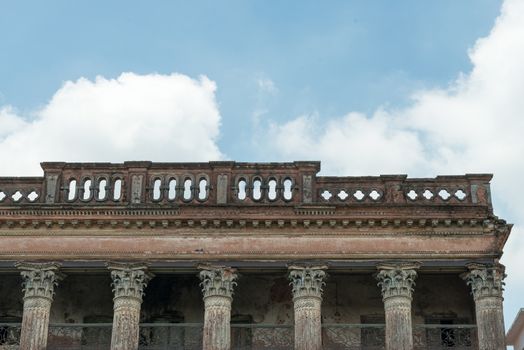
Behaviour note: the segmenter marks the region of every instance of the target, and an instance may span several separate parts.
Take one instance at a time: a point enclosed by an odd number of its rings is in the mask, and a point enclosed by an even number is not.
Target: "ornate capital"
[[[198,277],[202,280],[200,284],[204,297],[204,299],[211,296],[222,296],[232,298],[233,290],[236,285],[235,281],[237,278],[236,269],[229,267],[221,267],[206,265],[198,266],[201,270]]]
[[[144,294],[144,290],[148,283],[154,276],[153,274],[147,271],[147,265],[140,263],[122,263],[112,262],[107,264],[108,269],[111,271],[112,285],[115,299],[122,297],[134,298],[141,302]]]
[[[466,266],[469,270],[469,272],[465,273],[461,276],[471,288],[475,300],[485,297],[501,297],[504,289],[504,284],[503,280],[506,276],[504,266],[500,264],[492,265],[488,265],[473,263]]]
[[[18,262],[14,266],[21,270],[21,275],[23,280],[22,285],[24,293],[25,293],[24,298],[38,297],[42,297],[52,301],[54,293],[54,288],[58,285],[58,281],[62,280],[66,276],[59,272],[60,264],[56,263],[40,263]]]
[[[320,266],[298,266],[294,265],[289,267],[289,278],[292,289],[294,299],[307,296],[312,296],[320,298],[322,297],[323,287],[325,284],[324,280],[327,276],[326,270],[327,266],[324,265]]]
[[[420,263],[395,263],[393,264],[381,264],[377,265],[378,273],[376,277],[378,281],[378,285],[381,289],[383,300],[385,300],[390,297],[401,296],[407,297],[411,299],[414,285],[417,274],[416,270],[420,267]]]

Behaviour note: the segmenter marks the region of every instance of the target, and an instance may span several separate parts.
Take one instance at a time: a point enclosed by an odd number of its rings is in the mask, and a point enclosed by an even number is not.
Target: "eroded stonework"
[[[202,292],[205,298],[212,296],[222,296],[232,298],[234,288],[237,283],[236,280],[238,276],[235,272],[235,269],[224,267],[204,266],[199,267],[201,270],[199,274],[201,281]]]
[[[142,301],[142,297],[144,293],[144,289],[149,281],[149,280],[155,276],[147,271],[147,265],[140,264],[113,263],[108,263],[108,268],[111,272],[113,290],[115,299],[123,297],[136,299],[140,302]]]
[[[289,278],[291,282],[293,295],[295,299],[312,296],[321,299],[322,293],[322,289],[325,284],[325,279],[327,276],[326,272],[327,266],[297,266],[293,265],[289,267]]]
[[[378,285],[381,289],[384,301],[389,298],[398,296],[403,297],[412,298],[412,294],[417,274],[416,270],[420,267],[420,263],[406,263],[402,264],[381,264],[376,267],[379,271],[376,277],[378,281]]]
[[[471,288],[473,296],[477,300],[486,297],[502,297],[505,282],[503,280],[506,276],[504,272],[505,270],[504,266],[500,265],[487,266],[482,264],[468,264],[467,267],[470,271],[462,276]]]

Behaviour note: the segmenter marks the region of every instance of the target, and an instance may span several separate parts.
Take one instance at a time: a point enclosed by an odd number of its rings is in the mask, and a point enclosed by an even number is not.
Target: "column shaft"
[[[134,350],[138,349],[139,341],[139,331],[140,311],[144,289],[153,275],[147,271],[147,265],[141,264],[109,263],[108,267],[111,271],[112,282],[114,295],[114,312],[111,343],[111,350]]]
[[[384,301],[385,314],[386,330],[385,334],[386,338],[386,349],[413,349],[412,321],[411,308],[411,299],[404,297],[390,297]]]
[[[295,349],[306,350],[315,350],[322,349],[321,310],[321,299],[314,297],[302,297],[294,300],[295,334]]]
[[[47,348],[48,329],[51,304],[51,300],[44,298],[34,297],[24,299],[24,306],[21,333],[20,346],[20,350],[42,350]]]
[[[205,308],[203,338],[203,349],[210,350],[229,350],[231,347],[231,331],[230,326],[233,289],[236,284],[235,280],[237,276],[234,269],[227,267],[200,266],[201,270],[199,276],[202,281],[201,284]]]
[[[381,264],[377,266],[379,273],[377,274],[378,284],[381,287],[385,312],[385,320],[386,324],[385,339],[386,350],[413,350],[412,316],[411,307],[413,286],[415,285],[416,271],[420,264],[416,263],[397,263],[395,264]]]
[[[219,296],[210,296],[205,299],[205,308],[203,338],[203,349],[223,350],[230,349],[231,338],[230,334],[231,302],[230,298]]]
[[[504,336],[505,332],[503,314],[503,302],[502,298],[496,297],[487,297],[476,301],[476,310],[477,328],[479,344],[479,350],[499,350],[506,349],[505,340]]]
[[[327,266],[290,266],[289,278],[293,289],[294,315],[295,335],[295,344],[294,346],[296,350],[322,350],[322,344],[321,313],[322,289],[326,275],[325,270]]]
[[[54,294],[54,288],[64,276],[58,272],[59,265],[54,263],[42,263],[38,264],[32,263],[21,262],[16,264],[16,267],[21,270],[21,274],[23,279],[24,300],[22,326],[20,344],[20,350],[45,350],[47,347],[47,342],[50,312]]]
[[[111,345],[111,349],[120,350],[137,349],[139,341],[139,325],[140,317],[141,301],[129,298],[122,297],[114,299],[114,312]]]

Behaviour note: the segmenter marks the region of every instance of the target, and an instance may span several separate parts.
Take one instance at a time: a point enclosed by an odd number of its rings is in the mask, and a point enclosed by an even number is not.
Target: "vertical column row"
[[[23,279],[24,305],[20,346],[20,350],[46,350],[50,310],[55,288],[60,280],[65,277],[59,270],[60,265],[55,263],[24,263],[16,263]],[[379,271],[376,275],[383,299],[386,323],[386,350],[413,350],[412,320],[411,315],[412,295],[419,263],[384,263],[377,266]],[[138,350],[140,311],[144,290],[153,274],[149,273],[146,264],[108,263],[111,274],[114,297],[114,314],[111,344],[111,350]],[[479,350],[505,350],[505,337],[502,301],[504,270],[503,265],[468,264],[469,271],[462,276],[471,288],[475,304]],[[289,277],[292,287],[295,318],[295,350],[322,350],[321,314],[322,289],[325,284],[327,266],[319,265],[294,265],[289,267]],[[230,331],[231,309],[233,292],[238,275],[232,267],[200,266],[200,277],[205,307],[203,341],[203,348],[207,350],[229,350],[231,346]]]

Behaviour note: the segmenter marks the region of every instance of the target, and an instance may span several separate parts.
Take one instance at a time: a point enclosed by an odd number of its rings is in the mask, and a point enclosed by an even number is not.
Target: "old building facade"
[[[477,174],[419,179],[398,175],[367,177],[319,177],[320,162],[265,163],[210,162],[206,163],[54,163],[42,163],[44,177],[0,178],[0,349],[40,350],[45,349],[203,349],[214,350],[241,349],[305,350],[334,349],[505,349],[502,302],[504,267],[498,262],[512,226],[494,215],[490,195],[491,175]]]

